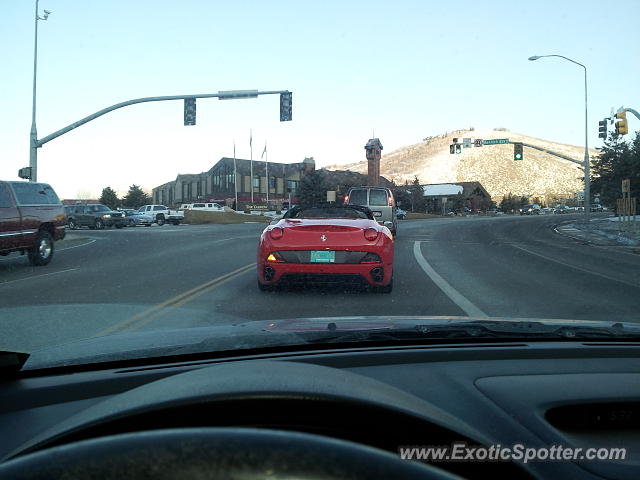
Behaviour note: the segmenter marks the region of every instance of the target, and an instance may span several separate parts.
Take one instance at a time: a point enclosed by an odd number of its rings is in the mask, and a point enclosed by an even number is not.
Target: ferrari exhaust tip
[[[264,277],[265,281],[271,281],[275,275],[275,273],[276,273],[274,268],[270,266],[266,266],[264,269]]]
[[[382,282],[384,277],[384,269],[381,267],[377,267],[373,269],[370,271],[371,277],[374,282]]]

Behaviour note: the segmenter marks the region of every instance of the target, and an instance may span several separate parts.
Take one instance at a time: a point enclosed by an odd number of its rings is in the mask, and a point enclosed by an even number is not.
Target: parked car
[[[168,222],[173,225],[177,225],[184,220],[184,215],[182,210],[172,211],[167,206],[161,205],[145,205],[138,209],[139,213],[148,215],[152,217],[154,222],[161,226]]]
[[[540,206],[536,204],[528,204],[522,206],[519,211],[520,215],[525,215],[540,214],[540,210],[541,210]]]
[[[591,212],[600,212],[604,211],[603,207],[599,204],[594,204],[592,205],[591,206]]]
[[[344,205],[358,205],[366,207],[370,209],[378,223],[388,227],[393,235],[395,236],[397,232],[397,211],[394,197],[390,189],[383,187],[362,186],[360,187],[352,187],[344,198]]]
[[[407,211],[404,210],[400,208],[397,208],[396,211],[397,218],[402,220],[406,219],[406,217]]]
[[[555,209],[555,213],[558,214],[564,214],[571,213],[573,212],[572,208],[565,205],[560,205],[562,206],[557,206]]]
[[[125,226],[134,227],[138,225],[151,226],[153,222],[153,217],[143,214],[136,210],[132,209],[124,209],[120,210],[124,215],[125,217]]]
[[[111,210],[107,205],[98,204],[75,204],[68,215],[67,225],[72,230],[83,227],[87,227],[100,230],[106,227],[124,228],[125,224],[125,218],[123,212]]]
[[[12,252],[27,253],[30,262],[34,265],[47,265],[51,260],[54,253],[54,242],[65,238],[65,214],[63,206],[52,187],[48,184],[32,182],[8,182],[0,181],[0,255],[5,256]]]

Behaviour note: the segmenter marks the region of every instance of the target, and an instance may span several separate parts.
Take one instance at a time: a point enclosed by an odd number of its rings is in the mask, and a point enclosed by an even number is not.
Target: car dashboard
[[[501,474],[508,478],[637,479],[640,464],[640,342],[539,341],[503,343],[456,343],[431,345],[333,346],[298,350],[229,352],[196,359],[171,358],[155,362],[25,372],[14,378],[5,378],[0,389],[0,458],[9,463],[35,452],[44,455],[60,446],[127,433],[161,430],[212,428],[246,428],[305,433],[349,442],[398,455],[400,447],[450,446],[454,444],[542,447],[558,444],[575,447],[626,447],[628,452],[625,461],[539,461],[431,462],[443,472],[463,478],[492,478]]]

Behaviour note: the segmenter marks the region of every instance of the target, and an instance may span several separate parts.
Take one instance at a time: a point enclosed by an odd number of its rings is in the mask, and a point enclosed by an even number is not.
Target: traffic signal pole
[[[637,117],[640,121],[640,113],[639,113],[635,110],[631,108],[625,108],[624,110],[631,113]]]
[[[525,147],[531,148],[548,154],[577,164],[584,167],[584,162],[562,154],[534,145],[526,143],[520,142],[513,142],[509,141],[509,144],[521,143]]]
[[[132,105],[141,103],[202,98],[217,98],[221,100],[232,99],[251,98],[255,98],[260,95],[283,94],[288,96],[291,92],[287,90],[277,91],[239,90],[235,91],[220,91],[214,94],[206,94],[184,95],[165,96],[147,97],[129,100],[109,106],[77,121],[41,139],[36,139],[32,129],[32,138],[30,144],[30,164],[33,174],[31,181],[36,181],[37,179],[35,174],[37,166],[37,149],[50,141],[75,129],[112,111]]]

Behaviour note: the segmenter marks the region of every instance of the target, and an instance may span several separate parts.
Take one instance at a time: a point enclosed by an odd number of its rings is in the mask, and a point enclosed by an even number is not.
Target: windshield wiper
[[[345,330],[341,331],[333,324],[329,324],[326,331],[317,331],[306,333],[303,336],[308,343],[329,343],[370,341],[440,339],[480,339],[491,338],[516,340],[523,339],[586,339],[609,338],[633,338],[640,339],[640,328],[630,328],[620,323],[616,323],[609,326],[594,326],[582,324],[549,324],[538,322],[517,321],[513,322],[501,321],[472,321],[466,322],[433,325],[425,324],[419,324],[411,327],[395,328],[383,328],[356,330]]]
[[[20,371],[26,362],[30,355],[26,353],[22,352],[0,351],[0,375],[4,376],[5,374],[10,373],[14,373]]]

